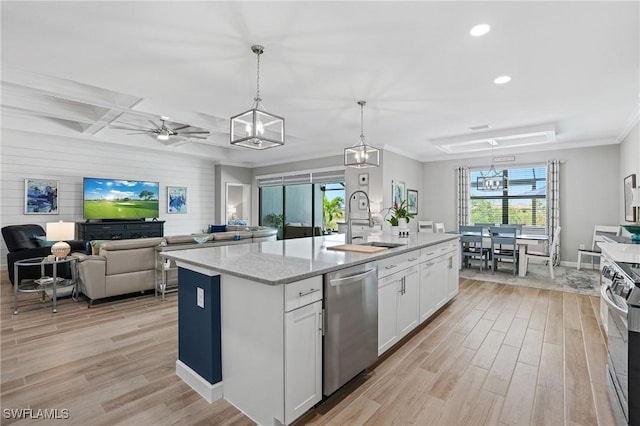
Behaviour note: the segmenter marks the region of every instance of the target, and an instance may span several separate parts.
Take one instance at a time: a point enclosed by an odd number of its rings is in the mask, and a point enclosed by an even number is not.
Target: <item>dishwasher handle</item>
[[[375,275],[377,271],[376,269],[370,269],[363,273],[356,274],[341,278],[333,279],[329,279],[329,286],[337,286],[346,285],[361,281],[367,278],[372,275]]]

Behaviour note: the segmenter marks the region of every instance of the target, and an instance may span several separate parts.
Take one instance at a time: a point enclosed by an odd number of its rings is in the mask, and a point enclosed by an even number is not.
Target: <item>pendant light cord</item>
[[[364,122],[363,115],[364,106],[366,103],[365,101],[361,101],[357,103],[361,106],[361,133],[360,135],[361,145],[366,145],[365,140],[363,122]]]
[[[257,85],[256,96],[254,99],[256,103],[257,106],[260,101],[261,101],[260,94],[260,85],[259,87],[260,81],[260,54],[263,52],[257,52]]]

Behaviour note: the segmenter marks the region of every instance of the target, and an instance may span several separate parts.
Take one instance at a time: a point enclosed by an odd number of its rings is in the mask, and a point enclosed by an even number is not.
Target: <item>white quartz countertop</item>
[[[402,238],[385,234],[369,237],[368,241],[379,241],[403,243],[407,245],[370,254],[327,250],[328,246],[344,244],[344,234],[264,242],[213,247],[194,248],[161,253],[161,255],[177,262],[224,274],[232,275],[271,285],[285,284],[352,266],[392,256],[447,241],[458,239],[459,235],[428,233],[412,233],[409,238]]]
[[[640,263],[640,244],[631,244],[609,243],[598,242],[598,244],[604,254],[614,261],[632,263]]]

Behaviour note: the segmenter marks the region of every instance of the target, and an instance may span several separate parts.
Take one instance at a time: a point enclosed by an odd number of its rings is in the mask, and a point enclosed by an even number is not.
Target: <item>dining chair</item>
[[[445,227],[444,223],[435,223],[435,228],[434,232],[437,233],[445,233]]]
[[[489,260],[490,248],[484,246],[484,239],[482,233],[483,229],[482,226],[460,226],[459,231],[461,235],[460,239],[462,259],[462,267],[468,267],[470,259],[480,259],[480,271],[483,271],[483,262],[485,269],[489,268],[488,264]]]
[[[543,258],[549,266],[550,278],[555,279],[553,267],[556,259],[555,258],[556,247],[557,247],[559,240],[559,236],[561,231],[561,227],[557,226],[554,230],[554,232],[551,244],[549,245],[549,249],[548,253],[530,252],[526,254],[528,263],[529,258]]]
[[[428,232],[432,233],[434,232],[434,228],[433,221],[418,221],[418,232]]]
[[[599,225],[595,225],[594,228],[592,240],[592,244],[590,249],[579,249],[578,252],[577,269],[580,270],[582,261],[582,256],[586,256],[590,257],[592,270],[594,267],[594,259],[601,257],[601,252],[597,242],[605,242],[604,236],[608,235],[611,236],[619,236],[621,232],[621,226]]]
[[[513,265],[513,275],[516,275],[518,264],[518,252],[516,240],[517,231],[515,227],[501,226],[494,226],[489,228],[489,230],[491,241],[491,256],[493,261],[492,265],[493,269],[492,273],[495,273],[497,266],[497,262],[505,260],[511,261]]]

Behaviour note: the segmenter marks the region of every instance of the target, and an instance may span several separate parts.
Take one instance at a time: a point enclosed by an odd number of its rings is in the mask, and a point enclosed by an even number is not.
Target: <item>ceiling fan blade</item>
[[[204,134],[208,135],[211,133],[207,131],[194,131],[192,132],[179,132],[178,134],[183,135],[187,135]]]
[[[191,127],[190,125],[187,124],[171,129],[172,131],[177,132],[180,130],[190,127]]]
[[[143,131],[144,132],[129,133],[126,135],[131,135],[146,134],[151,134],[151,132]]]

